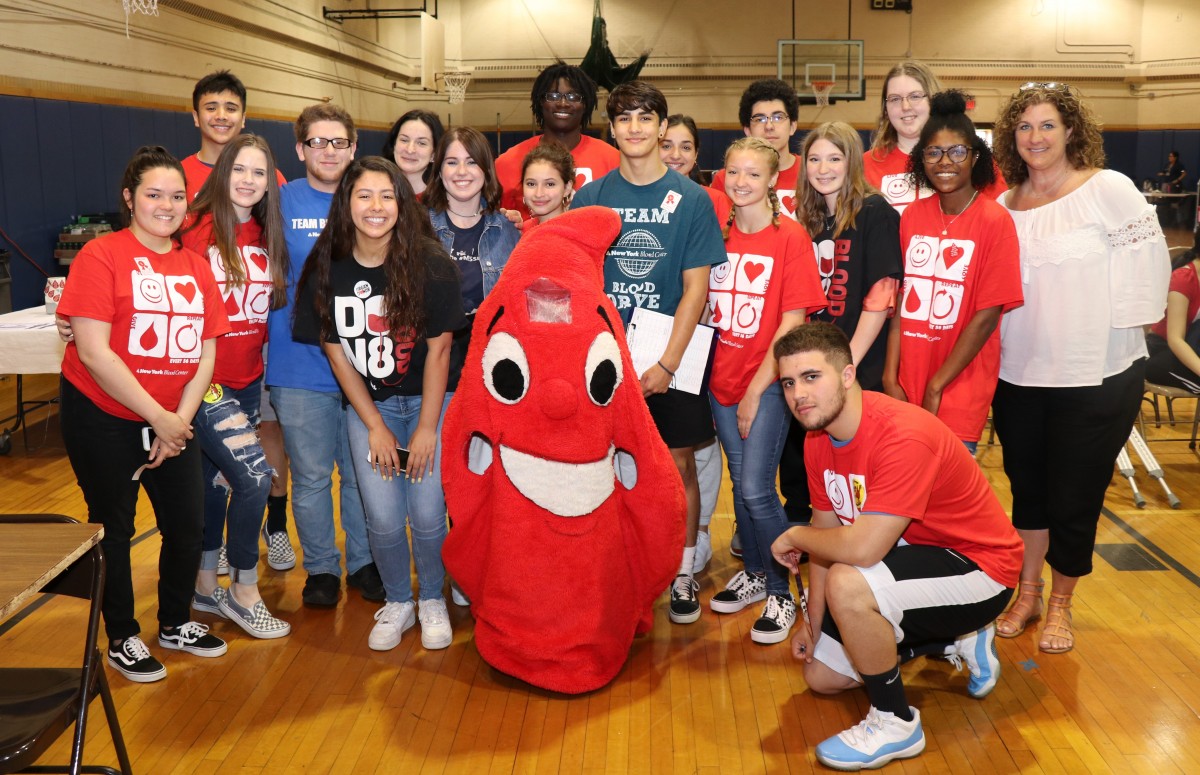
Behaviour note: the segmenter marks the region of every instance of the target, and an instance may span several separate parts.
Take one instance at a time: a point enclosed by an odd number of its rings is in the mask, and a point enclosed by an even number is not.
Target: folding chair
[[[133,775],[113,701],[97,645],[104,581],[104,554],[97,544],[43,588],[42,592],[76,597],[90,601],[82,668],[0,668],[0,773],[102,773],[106,775]],[[82,764],[89,704],[98,694],[101,698],[116,753],[121,767],[120,771],[107,766]],[[37,765],[33,764],[73,723],[75,727],[70,765]],[[59,515],[0,515],[0,523],[77,522],[71,518]]]

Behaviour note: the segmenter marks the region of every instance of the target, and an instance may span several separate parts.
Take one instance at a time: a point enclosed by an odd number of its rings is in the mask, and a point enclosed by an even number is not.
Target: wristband
[[[661,368],[673,378],[677,375],[675,372],[668,368],[659,360],[656,364]]]

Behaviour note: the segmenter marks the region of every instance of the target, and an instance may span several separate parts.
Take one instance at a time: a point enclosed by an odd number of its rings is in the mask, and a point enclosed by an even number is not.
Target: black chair
[[[90,601],[82,668],[0,668],[0,773],[102,773],[106,775],[133,775],[113,701],[97,645],[104,580],[104,556],[98,543],[43,588],[42,593],[68,595]],[[121,768],[82,764],[89,703],[99,694]],[[35,761],[74,723],[75,727],[70,765],[33,765]],[[77,521],[61,515],[32,515],[0,515],[0,523],[57,523]]]

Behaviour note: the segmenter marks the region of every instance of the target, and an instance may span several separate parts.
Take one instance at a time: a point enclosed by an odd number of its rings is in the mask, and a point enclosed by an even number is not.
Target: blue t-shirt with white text
[[[287,277],[287,302],[285,306],[270,311],[268,319],[269,340],[265,381],[268,386],[298,388],[335,394],[341,390],[321,346],[293,341],[292,333],[293,309],[297,284],[308,256],[325,225],[332,200],[332,194],[314,190],[305,177],[287,183],[281,190],[281,205],[289,262]]]

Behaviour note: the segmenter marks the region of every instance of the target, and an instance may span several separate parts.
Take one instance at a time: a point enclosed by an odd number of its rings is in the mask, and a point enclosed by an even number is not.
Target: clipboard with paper
[[[634,309],[626,334],[634,367],[639,377],[648,369],[656,364],[668,344],[674,322],[674,317],[640,307]],[[707,388],[707,382],[711,367],[716,328],[698,323],[669,387],[697,395],[703,395]]]

